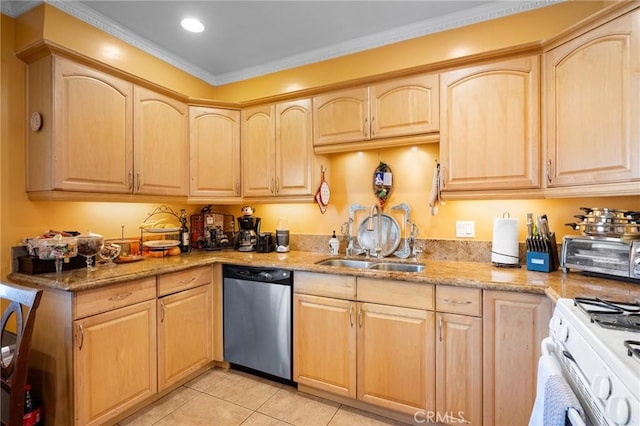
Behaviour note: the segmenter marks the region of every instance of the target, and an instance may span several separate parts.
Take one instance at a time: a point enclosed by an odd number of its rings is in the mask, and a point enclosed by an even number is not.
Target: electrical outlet
[[[461,238],[471,238],[475,237],[475,221],[456,221],[456,237]]]

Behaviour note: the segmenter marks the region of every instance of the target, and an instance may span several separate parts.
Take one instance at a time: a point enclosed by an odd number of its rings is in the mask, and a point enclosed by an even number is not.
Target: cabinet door
[[[547,176],[549,188],[576,185],[594,185],[640,178],[640,128],[637,123],[640,109],[640,12],[625,15],[556,47],[545,54],[545,92],[547,101],[546,108]]]
[[[61,58],[49,58],[54,63],[54,103],[51,115],[53,122],[53,132],[45,132],[48,138],[53,138],[53,152],[48,153],[52,159],[52,175],[47,174],[46,162],[41,164],[29,163],[33,170],[28,170],[28,175],[34,178],[27,178],[27,190],[39,188],[38,181],[53,176],[53,189],[80,191],[124,193],[130,192],[130,183],[129,176],[133,166],[133,132],[132,128],[133,88],[131,84],[92,69]],[[43,154],[34,150],[44,150],[42,145],[38,146],[32,145],[28,156],[35,160]],[[32,77],[39,78],[36,72]]]
[[[155,299],[74,321],[75,341],[74,345],[75,423],[82,425],[103,425],[107,420],[144,400],[157,392],[156,353],[156,304]]]
[[[548,325],[551,314],[551,303],[545,295],[540,295],[498,291],[484,291],[483,307],[483,421],[484,425],[511,425],[528,423],[536,394],[537,365],[540,355],[540,345],[542,340],[548,333]]]
[[[539,170],[539,125],[539,56],[531,56],[460,69],[443,73],[440,80],[440,157],[444,167],[446,191],[538,188],[540,183]]]
[[[441,421],[454,424],[464,422],[476,425],[482,425],[482,318],[453,314],[437,313],[436,368],[437,379],[436,384],[436,411],[445,417]]]
[[[134,134],[135,147],[134,152],[134,192],[141,194],[179,196],[186,196],[188,191],[189,145],[188,130],[188,108],[185,104],[168,97],[140,87],[135,87]]]
[[[358,399],[378,406],[413,415],[419,411],[426,412],[435,410],[435,353],[433,344],[434,338],[434,313],[429,311],[365,303],[358,303],[358,376],[357,388]]]
[[[163,390],[198,369],[207,365],[213,358],[213,336],[212,285],[208,284],[158,299],[158,389]]]
[[[240,111],[202,107],[190,107],[190,197],[226,197],[231,198],[240,197]]]
[[[275,194],[279,196],[300,195],[313,195],[312,182],[312,161],[313,157],[311,99],[304,99],[295,101],[276,104],[275,114],[276,136],[276,156],[275,160],[276,174]]]
[[[242,111],[242,131],[241,135],[242,169],[242,190],[243,196],[271,196],[275,194],[275,172],[274,168],[276,151],[275,146],[275,107],[271,105],[248,108]]]
[[[314,146],[357,141],[361,141],[369,138],[370,129],[369,116],[369,98],[367,86],[320,95],[313,98],[313,117],[314,135],[313,142]]]
[[[371,139],[410,135],[432,132],[439,130],[439,80],[437,74],[425,74],[376,84],[370,88],[371,99],[370,103]]]
[[[356,398],[356,330],[355,326],[356,314],[355,302],[331,298],[294,294],[294,340],[293,357],[294,380],[298,383],[343,396],[352,398]]]

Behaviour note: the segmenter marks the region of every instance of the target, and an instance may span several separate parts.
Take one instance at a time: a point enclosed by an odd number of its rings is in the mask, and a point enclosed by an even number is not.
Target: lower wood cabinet
[[[355,300],[355,293],[348,294],[352,287],[345,286],[342,292],[339,277],[334,280],[318,274],[297,273],[294,300],[294,380],[300,384],[343,397],[351,398],[380,407],[413,416],[417,412],[426,412],[435,410],[434,386],[435,382],[434,313],[427,310],[432,300],[432,287],[385,280],[357,279],[359,302]],[[371,303],[383,300],[394,304]],[[415,304],[422,305],[425,309],[416,309]],[[314,294],[300,294],[303,290]],[[416,294],[409,297],[412,289]]]
[[[550,301],[545,294],[530,294],[514,292],[485,290],[483,302],[483,419],[485,425],[511,425],[528,423],[536,394],[537,366],[541,351],[540,343],[548,334],[548,325],[552,310]]]
[[[294,373],[294,380],[300,384],[306,385],[341,396],[356,398],[356,329],[355,325],[356,303],[352,301],[301,294],[294,294],[294,359],[293,363]]]
[[[413,415],[419,412],[433,411],[435,406],[434,389],[435,382],[434,375],[435,369],[433,351],[434,323],[434,313],[424,310],[368,303],[358,303],[357,351],[358,355],[357,382],[357,398],[362,401],[403,413]]]
[[[482,424],[482,319],[470,316],[437,312],[436,317],[436,412],[440,414],[439,420],[448,424],[464,423],[476,425]]]
[[[213,335],[212,286],[208,284],[160,298],[157,303],[158,315],[158,384],[159,390],[163,390],[195,371],[207,365],[213,358]]]
[[[101,425],[116,414],[130,408],[156,393],[157,389],[156,370],[156,329],[155,300],[151,300],[74,321],[74,328],[76,332],[74,351],[75,366],[74,371],[75,393],[75,425]]]
[[[38,325],[34,330],[30,355],[31,383],[41,393],[47,426],[78,426],[111,424],[159,396],[160,392],[188,379],[190,375],[207,366],[213,358],[214,327],[213,312],[214,297],[212,267],[204,266],[76,292],[45,288],[38,312]]]

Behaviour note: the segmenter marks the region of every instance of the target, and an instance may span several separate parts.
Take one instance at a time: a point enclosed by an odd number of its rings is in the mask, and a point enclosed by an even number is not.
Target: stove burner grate
[[[627,352],[628,356],[634,356],[639,359],[640,359],[640,341],[629,340],[625,340],[624,343],[625,347],[627,348]]]
[[[574,305],[578,306],[591,320],[601,326],[606,328],[624,330],[635,332],[640,332],[640,304],[631,302],[631,303],[609,301],[596,298],[579,298],[574,298]]]

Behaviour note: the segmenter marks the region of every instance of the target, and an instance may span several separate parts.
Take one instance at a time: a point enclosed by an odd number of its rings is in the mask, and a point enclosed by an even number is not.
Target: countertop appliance
[[[640,239],[632,239],[588,236],[564,236],[560,263],[565,273],[573,269],[610,276],[627,278],[640,283]]]
[[[237,237],[236,248],[240,251],[256,251],[257,237],[260,231],[261,218],[253,217],[253,209],[246,205],[242,210],[243,215],[238,218],[239,231]]]
[[[640,425],[640,305],[636,303],[623,303],[584,298],[569,299],[560,297],[557,302],[554,312],[549,324],[551,352],[560,365],[562,374],[582,405],[588,425]]]
[[[237,366],[287,381],[292,381],[292,302],[293,272],[281,269],[261,268],[231,265],[223,265],[223,321],[224,343],[224,360]]]

